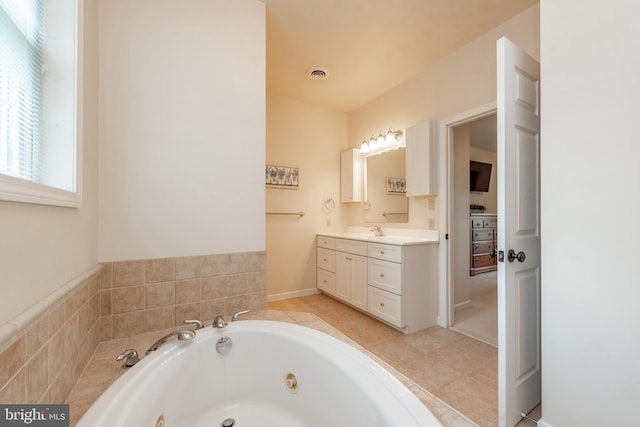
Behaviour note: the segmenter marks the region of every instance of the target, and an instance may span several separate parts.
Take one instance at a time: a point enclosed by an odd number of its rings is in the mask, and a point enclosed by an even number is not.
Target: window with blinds
[[[78,77],[76,69],[78,26],[76,1],[48,2],[44,0],[0,0],[0,199],[68,206],[79,206],[76,156],[79,151],[76,139],[76,86]]]

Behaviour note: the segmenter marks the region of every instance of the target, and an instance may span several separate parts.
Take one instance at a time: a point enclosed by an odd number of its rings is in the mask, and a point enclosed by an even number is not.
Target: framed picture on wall
[[[406,194],[406,178],[386,177],[386,194],[402,195]]]
[[[265,176],[265,183],[267,187],[277,188],[299,189],[299,168],[293,167],[276,166],[272,165],[266,165]]]

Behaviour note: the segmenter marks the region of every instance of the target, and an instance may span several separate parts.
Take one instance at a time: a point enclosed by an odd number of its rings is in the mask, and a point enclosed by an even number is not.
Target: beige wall
[[[255,0],[193,0],[178,2],[171,0],[137,0],[133,2],[102,1],[100,5],[100,202],[99,261],[113,261],[255,251],[264,250],[265,88],[265,4]]]
[[[539,58],[539,7],[536,5],[461,48],[424,70],[418,75],[355,111],[349,115],[349,145],[356,148],[364,137],[389,126],[402,129],[429,119],[439,119],[451,116],[495,101],[496,97],[496,40],[503,36],[507,36],[532,56]],[[430,216],[429,211],[424,208],[424,200],[420,198],[412,198],[410,208],[410,223],[406,225],[397,225],[413,228],[427,228]],[[353,208],[349,218],[352,223],[361,221],[362,215]]]
[[[541,144],[542,314],[542,381],[543,421],[540,426],[573,426],[638,425],[637,405],[640,394],[640,365],[637,358],[640,353],[640,290],[636,257],[638,242],[637,222],[640,193],[637,189],[640,152],[637,133],[640,63],[638,52],[640,2],[616,0],[605,3],[591,0],[578,3],[541,0],[542,140]]]
[[[77,209],[4,202],[0,202],[0,234],[2,238],[0,250],[0,325],[38,302],[61,286],[95,266],[97,261],[97,210],[98,128],[97,91],[98,87],[97,60],[97,0],[85,0],[84,19],[84,48],[83,52],[84,80],[82,110],[83,167],[83,206]]]
[[[305,212],[304,217],[267,215],[266,230],[268,265],[268,293],[270,297],[281,297],[315,289],[315,236],[317,232],[339,230],[347,221],[341,217],[343,206],[340,202],[340,153],[347,149],[347,115],[291,100],[267,97],[267,164],[300,168],[299,186],[298,190],[270,188],[266,189],[266,212]],[[323,210],[323,203],[329,196],[336,202],[332,213]]]

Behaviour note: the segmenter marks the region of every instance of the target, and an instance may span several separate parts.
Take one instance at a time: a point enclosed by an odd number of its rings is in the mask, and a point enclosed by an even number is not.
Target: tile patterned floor
[[[431,411],[445,427],[497,427],[497,348],[451,330],[435,327],[407,336],[339,302],[321,294],[312,296],[268,303],[268,311],[253,313],[248,317],[292,322],[317,329],[343,340],[360,349],[378,361],[401,380]],[[84,372],[67,399],[71,412],[71,426],[75,425],[84,412],[111,383],[125,372],[114,359],[115,355],[127,348],[137,348],[140,352],[169,330],[146,333],[133,337],[101,342]],[[536,425],[529,421],[523,421],[516,427],[530,427]]]
[[[403,374],[478,425],[484,427],[497,426],[498,407],[497,384],[497,348],[449,329],[434,327],[410,335],[406,335],[351,308],[323,294],[268,303],[269,309],[291,312],[296,311],[313,313]]]

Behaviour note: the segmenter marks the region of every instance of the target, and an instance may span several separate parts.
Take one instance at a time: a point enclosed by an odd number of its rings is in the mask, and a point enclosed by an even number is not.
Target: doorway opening
[[[453,300],[453,308],[451,328],[455,330],[492,345],[498,346],[497,277],[497,264],[493,252],[497,245],[497,115],[493,113],[451,127],[449,183],[452,208],[449,214],[450,219],[451,249],[451,264],[450,289]]]

